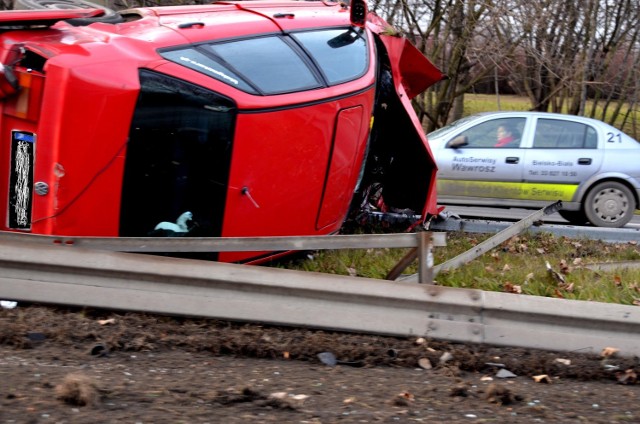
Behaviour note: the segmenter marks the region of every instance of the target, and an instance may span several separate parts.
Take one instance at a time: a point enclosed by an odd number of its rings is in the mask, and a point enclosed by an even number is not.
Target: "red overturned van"
[[[389,26],[358,0],[350,4],[314,1],[276,1],[219,2],[208,5],[139,8],[118,12],[116,19],[100,20],[101,9],[7,11],[0,13],[0,230],[48,235],[138,237],[175,235],[209,237],[324,235],[337,233],[349,215],[372,209],[383,212],[410,211],[424,218],[436,212],[435,163],[409,100],[444,77],[406,38],[390,35]],[[217,260],[247,262],[258,259],[246,253],[220,253]]]

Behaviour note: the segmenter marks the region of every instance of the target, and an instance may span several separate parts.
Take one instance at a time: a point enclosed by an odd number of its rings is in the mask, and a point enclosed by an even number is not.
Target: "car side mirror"
[[[468,137],[466,136],[458,136],[447,142],[446,147],[449,148],[453,148],[455,149],[463,147],[468,145]]]

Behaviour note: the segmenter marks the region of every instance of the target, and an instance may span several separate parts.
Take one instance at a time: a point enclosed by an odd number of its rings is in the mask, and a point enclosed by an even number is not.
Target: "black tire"
[[[557,212],[560,216],[574,225],[580,226],[590,223],[585,214],[582,210],[578,211],[560,210]]]
[[[50,9],[62,10],[67,9],[99,9],[103,11],[102,15],[90,18],[76,18],[65,20],[70,24],[76,26],[88,25],[95,22],[110,23],[119,23],[123,21],[122,17],[115,11],[99,4],[83,0],[14,0],[13,6],[14,10],[27,10]]]
[[[583,207],[587,219],[595,226],[601,227],[618,228],[627,224],[632,218],[636,208],[635,199],[630,189],[621,183],[612,181],[608,181],[596,185],[590,190],[585,199]]]

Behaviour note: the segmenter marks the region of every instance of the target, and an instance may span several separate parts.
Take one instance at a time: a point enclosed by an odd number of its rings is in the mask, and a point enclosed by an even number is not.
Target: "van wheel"
[[[13,10],[28,10],[51,9],[57,10],[62,9],[100,9],[104,13],[100,16],[89,18],[76,18],[65,20],[70,24],[76,26],[88,25],[95,22],[110,23],[119,23],[123,21],[122,17],[115,11],[99,4],[83,0],[14,0],[13,5]]]
[[[586,197],[584,205],[584,210],[587,218],[594,226],[616,228],[626,225],[632,218],[636,207],[635,200],[631,191],[624,185],[620,183],[612,181],[608,181],[599,184],[592,188]]]
[[[583,211],[558,210],[558,214],[570,223],[574,225],[580,226],[590,223]]]

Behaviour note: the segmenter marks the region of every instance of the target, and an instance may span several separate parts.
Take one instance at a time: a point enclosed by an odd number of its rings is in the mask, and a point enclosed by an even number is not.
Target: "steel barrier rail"
[[[498,293],[279,269],[113,252],[97,251],[82,248],[68,249],[14,241],[0,241],[0,299],[178,315],[397,336],[421,336],[447,340],[564,351],[599,352],[605,347],[617,347],[624,356],[640,355],[640,308],[629,306]]]
[[[556,212],[561,208],[562,202],[558,201],[530,214],[530,215],[507,227],[465,252],[434,267],[430,268],[430,273],[428,277],[428,282],[433,284],[433,277],[439,273],[440,271],[454,269],[463,265],[484,254],[510,238],[517,235],[526,230],[545,216]],[[421,281],[426,280],[425,271],[417,274],[399,277],[400,280],[408,282]]]
[[[640,241],[640,229],[630,228],[611,228],[546,224],[529,227],[527,231],[534,233],[548,233],[558,236],[563,236],[575,239],[593,239],[613,243],[636,242]],[[510,227],[514,224],[509,222],[490,221],[478,219],[463,219],[447,218],[449,219],[430,222],[429,231],[460,231],[470,233],[496,233]]]
[[[104,250],[134,252],[214,252],[311,250],[357,248],[406,248],[419,247],[420,242],[415,233],[377,234],[347,235],[307,236],[253,237],[225,237],[221,238],[209,237],[99,237],[35,235],[31,234],[0,231],[0,241],[28,242],[42,245],[72,247],[81,247]],[[446,246],[446,233],[431,233],[432,246]]]

